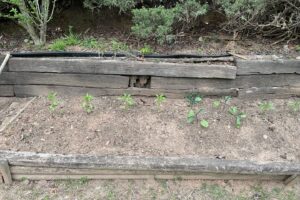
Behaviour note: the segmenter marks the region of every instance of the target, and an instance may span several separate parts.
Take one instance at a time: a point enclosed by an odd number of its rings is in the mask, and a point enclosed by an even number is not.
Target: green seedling
[[[200,125],[204,128],[208,128],[209,126],[209,122],[208,121],[203,119],[203,120],[200,121]]]
[[[153,54],[154,51],[153,50],[151,47],[152,46],[150,46],[146,44],[145,44],[143,48],[140,49],[140,53],[144,56],[145,55]]]
[[[238,108],[235,106],[233,106],[229,108],[229,113],[232,115],[237,115],[238,111]]]
[[[187,119],[188,123],[193,123],[195,121],[196,117],[196,113],[192,110],[191,109],[188,113]]]
[[[234,116],[236,120],[235,121],[236,128],[240,128],[242,124],[242,122],[245,118],[246,120],[247,115],[246,117],[246,113],[239,111],[239,109],[235,106],[233,106],[229,108],[229,113]]]
[[[213,103],[213,108],[219,108],[221,104],[222,103],[218,100],[215,100]]]
[[[123,102],[125,109],[129,109],[130,107],[134,106],[135,102],[131,95],[129,94],[124,93],[119,99]]]
[[[190,106],[192,106],[197,104],[201,102],[202,101],[202,97],[198,94],[196,93],[192,93],[188,95],[187,94],[186,98]]]
[[[245,118],[246,119],[247,116],[246,115],[244,112],[240,112],[236,117],[236,128],[240,128],[242,124],[242,122]]]
[[[188,123],[193,123],[196,119],[197,121],[199,113],[204,112],[204,109],[201,109],[197,112],[193,111],[195,110],[191,110],[188,112],[187,119]]]
[[[274,110],[275,109],[272,102],[263,102],[259,104],[260,111],[265,112],[272,110]]]
[[[224,98],[224,102],[227,103],[225,104],[230,103],[228,102],[232,100],[232,97],[230,96],[225,96]]]
[[[56,109],[59,104],[58,100],[57,99],[57,93],[53,92],[50,92],[48,95],[48,100],[50,101],[50,105],[49,108],[51,112],[52,110],[52,112],[56,110]]]
[[[81,105],[84,110],[89,114],[89,113],[93,112],[94,108],[93,103],[92,105],[93,96],[88,94],[88,92],[83,98],[83,100],[82,105]]]
[[[298,101],[290,102],[289,105],[290,109],[294,112],[299,112],[300,110],[300,100]]]
[[[162,103],[165,102],[166,98],[164,94],[157,94],[155,100],[155,102],[157,106],[161,106]]]

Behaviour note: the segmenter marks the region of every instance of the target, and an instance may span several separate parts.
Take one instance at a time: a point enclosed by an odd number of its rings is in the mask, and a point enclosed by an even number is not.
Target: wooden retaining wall
[[[133,95],[153,96],[158,93],[164,93],[166,96],[175,98],[182,97],[191,92],[198,92],[205,96],[222,96],[226,95],[243,97],[247,98],[254,97],[261,97],[265,98],[274,97],[281,97],[300,96],[300,60],[237,60],[234,62],[227,61],[222,65],[218,59],[217,64],[192,63],[186,62],[178,63],[148,60],[149,61],[110,60],[106,60],[98,58],[11,58],[8,63],[5,69],[0,76],[0,96],[17,96],[21,97],[28,96],[44,95],[52,91],[56,91],[60,93],[72,95],[81,95],[86,93],[90,93],[95,96],[112,95],[121,95],[124,93],[129,93]]]
[[[47,154],[23,152],[0,151],[0,173],[4,182],[9,184],[14,180],[23,180],[21,179],[38,180],[79,179],[83,177],[90,179],[184,179],[206,179],[211,180],[215,179],[262,180],[278,180],[283,181],[287,184],[295,180],[300,174],[300,163],[278,163],[274,162],[264,163],[259,163],[247,161],[211,159],[195,157],[155,157],[133,156],[106,156],[84,155],[69,155]]]

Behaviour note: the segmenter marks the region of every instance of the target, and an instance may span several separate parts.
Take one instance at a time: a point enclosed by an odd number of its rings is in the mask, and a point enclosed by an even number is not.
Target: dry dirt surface
[[[300,183],[293,186],[285,186],[280,183],[275,182],[235,181],[192,181],[174,180],[166,181],[144,180],[126,181],[128,180],[118,181],[89,181],[84,178],[79,180],[57,181],[36,181],[36,182],[25,180],[21,182],[14,182],[12,186],[0,185],[0,200],[64,200],[139,200],[225,200],[300,200]]]
[[[285,100],[275,99],[270,101],[275,109],[263,112],[258,105],[263,101],[257,100],[250,100],[232,99],[227,102],[223,98],[217,99],[204,98],[203,101],[191,108],[186,99],[168,99],[159,106],[155,105],[154,98],[134,97],[135,105],[129,109],[125,109],[121,100],[117,97],[99,97],[92,100],[94,107],[93,113],[87,114],[81,106],[84,97],[76,97],[58,96],[59,106],[53,112],[48,109],[50,104],[47,97],[39,97],[11,124],[0,134],[0,149],[5,150],[71,154],[124,155],[138,155],[177,156],[191,155],[205,157],[227,159],[245,159],[259,161],[279,161],[300,162],[300,112],[293,112],[289,106],[291,102],[299,101],[299,99],[291,99]],[[235,127],[235,117],[227,112],[231,106],[235,106],[241,111],[245,112],[247,116],[239,129]],[[187,113],[192,109],[196,111],[204,109],[198,116],[199,120],[191,124],[187,122]],[[201,127],[199,121],[204,119],[210,123],[208,128]],[[214,101],[220,101],[220,106],[216,108],[212,105]]]

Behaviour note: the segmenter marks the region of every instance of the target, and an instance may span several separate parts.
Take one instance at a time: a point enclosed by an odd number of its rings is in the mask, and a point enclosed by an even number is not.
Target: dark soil
[[[205,109],[205,112],[199,115],[199,119],[206,119],[209,123],[209,128],[200,127],[199,122],[192,124],[187,123],[187,114],[190,108],[185,100],[168,99],[159,107],[155,105],[153,98],[135,98],[136,106],[127,110],[122,107],[122,102],[115,97],[100,97],[93,100],[95,110],[90,114],[85,113],[80,105],[82,101],[82,97],[59,97],[60,105],[53,113],[49,109],[49,103],[46,97],[40,97],[33,102],[0,136],[0,149],[19,151],[28,151],[71,154],[78,153],[82,154],[115,155],[161,155],[165,156],[180,155],[192,155],[215,158],[236,159],[244,159],[260,161],[300,161],[300,134],[299,130],[300,112],[293,113],[287,103],[293,100],[272,100],[275,110],[264,112],[260,111],[258,105],[260,101],[256,100],[247,100],[233,99],[226,104],[223,99],[220,108],[213,108],[212,104],[215,99],[206,98],[196,107]],[[236,106],[247,114],[247,118],[240,129],[235,128],[235,118],[229,114],[228,109],[232,106]]]

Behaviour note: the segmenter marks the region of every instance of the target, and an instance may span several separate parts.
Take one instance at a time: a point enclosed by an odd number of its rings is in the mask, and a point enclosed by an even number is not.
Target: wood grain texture
[[[206,88],[195,90],[175,90],[155,89],[137,88],[117,89],[95,88],[74,87],[62,86],[38,85],[15,85],[14,88],[15,95],[18,97],[26,97],[46,95],[50,92],[54,91],[62,95],[71,95],[69,96],[82,95],[88,93],[94,96],[118,96],[123,95],[125,92],[134,96],[148,96],[153,97],[157,94],[161,93],[165,94],[169,98],[184,98],[188,94],[192,92],[197,92],[204,96],[237,96],[237,89],[224,89]]]
[[[14,86],[10,85],[0,85],[0,96],[3,97],[10,97],[14,96]]]
[[[88,87],[103,88],[128,88],[129,82],[129,77],[124,76],[110,75],[105,75],[83,74],[68,74],[46,73],[41,73],[19,72],[4,72],[0,77],[0,83],[11,83],[21,85],[51,85],[74,86]]]
[[[264,99],[283,98],[296,97],[300,97],[300,87],[265,87],[259,88],[253,87],[255,88],[251,88],[239,90],[239,97],[242,98],[259,98]]]
[[[88,174],[78,175],[70,174],[66,173],[66,174],[52,175],[46,174],[36,175],[28,174],[30,175],[20,174],[13,174],[12,176],[13,180],[23,180],[25,176],[27,180],[73,180],[85,178],[93,180],[145,180],[149,179],[154,180],[154,179],[159,180],[174,180],[178,179],[183,180],[237,180],[273,180],[282,181],[287,176],[281,175],[277,176],[263,175],[247,175],[231,174],[209,173],[204,174],[200,173],[195,175],[175,175],[171,174],[165,175],[148,175],[149,171],[145,171],[144,174],[116,174],[118,175],[112,174],[108,175],[104,174],[92,174],[94,175]]]
[[[239,60],[239,58],[236,62],[237,68],[237,75],[241,75],[260,74],[293,74],[295,73],[300,74],[300,60]]]
[[[102,74],[125,75],[142,75],[151,76],[174,77],[206,78],[215,78],[234,79],[236,75],[236,67],[229,65],[219,65],[197,64],[184,63],[180,64],[173,63],[153,62],[127,61],[113,60],[79,59],[51,58],[11,58],[9,62],[9,71],[38,72],[65,73],[83,73]]]
[[[104,169],[90,169],[80,168],[76,169],[72,168],[62,168],[40,167],[36,167],[12,166],[10,169],[14,180],[19,180],[25,177],[34,180],[39,180],[43,179],[47,180],[64,179],[68,177],[72,179],[78,179],[84,177],[91,179],[146,179],[150,178],[159,179],[175,179],[180,177],[180,179],[231,179],[272,180],[286,180],[288,176],[284,175],[275,176],[267,175],[256,175],[234,174],[209,173],[177,171],[167,170],[120,170],[112,169],[114,170]]]
[[[11,85],[15,83],[15,78],[14,73],[2,72],[4,73],[0,74],[0,85]]]
[[[8,162],[10,166],[44,167],[59,168],[87,169],[132,170],[170,171],[175,172],[191,172],[214,173],[248,174],[253,175],[257,175],[261,174],[266,175],[295,175],[300,174],[300,163],[290,163],[286,162],[282,163],[277,162],[259,163],[249,161],[233,160],[225,160],[194,157],[166,157],[144,156],[107,156],[85,155],[70,155],[48,154],[25,152],[0,151],[0,157],[5,158]]]
[[[221,79],[206,79],[184,78],[178,78],[156,77],[152,77],[151,82],[151,88],[158,89],[192,89],[209,88],[224,89],[228,89],[232,88],[241,89],[255,87],[300,87],[300,75],[294,74],[282,74],[278,75],[257,75],[241,76],[237,76],[235,80]]]
[[[10,184],[12,183],[12,179],[10,170],[7,160],[0,160],[0,169],[1,175],[3,179],[5,184]]]

